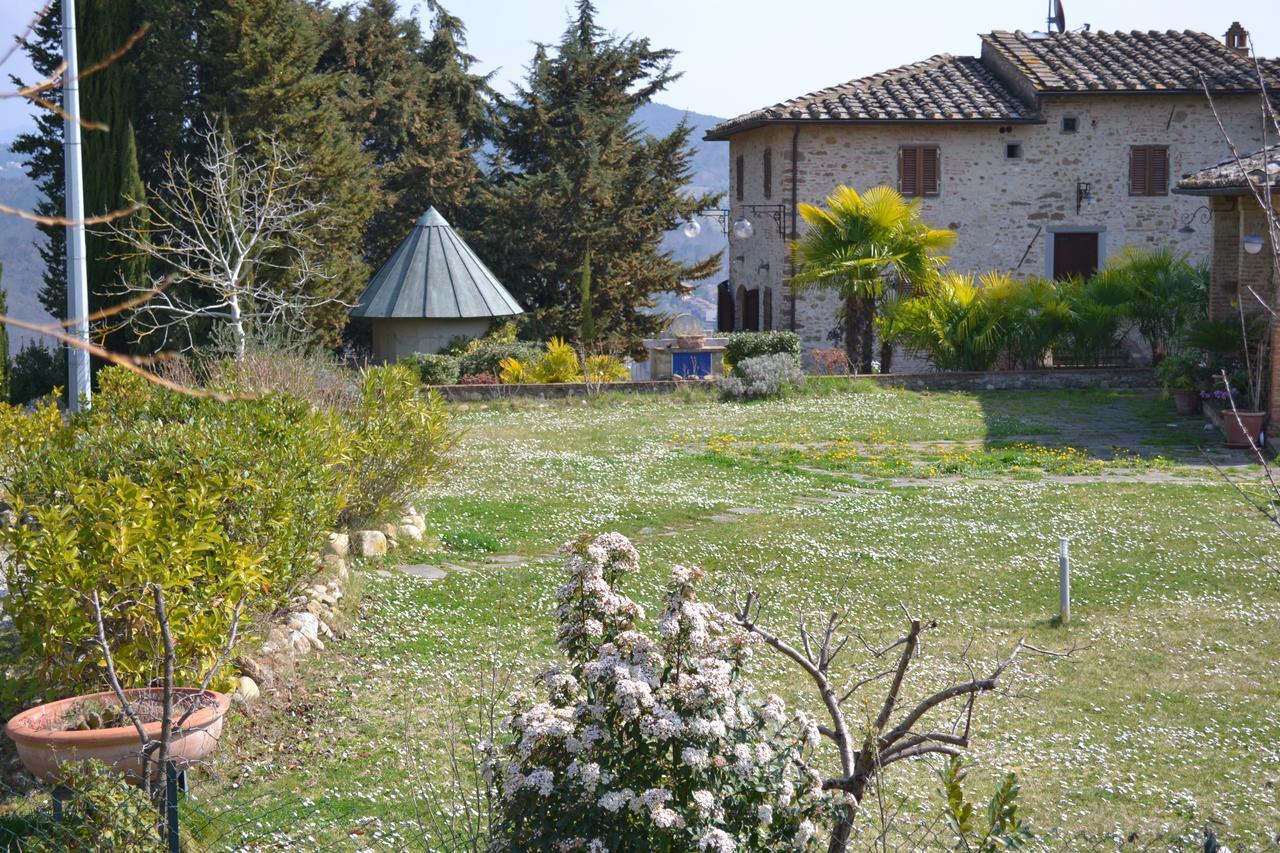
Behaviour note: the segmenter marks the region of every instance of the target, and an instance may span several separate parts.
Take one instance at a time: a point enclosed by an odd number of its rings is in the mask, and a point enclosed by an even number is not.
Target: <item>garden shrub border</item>
[[[1105,368],[1050,368],[1018,371],[909,373],[826,376],[816,377],[824,382],[870,382],[889,387],[902,387],[914,390],[948,391],[1037,390],[1105,388],[1157,388],[1159,384],[1151,367]],[[584,383],[435,386],[434,390],[450,402],[474,402],[507,398],[539,398],[550,399],[592,396],[604,392],[669,394],[689,387],[714,389],[713,383],[700,380],[644,380],[606,384]]]

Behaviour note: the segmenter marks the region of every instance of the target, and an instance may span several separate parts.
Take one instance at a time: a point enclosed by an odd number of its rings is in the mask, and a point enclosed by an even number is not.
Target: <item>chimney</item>
[[[1243,28],[1239,21],[1235,21],[1231,26],[1224,36],[1224,40],[1227,47],[1239,53],[1245,54],[1249,54],[1249,32]]]

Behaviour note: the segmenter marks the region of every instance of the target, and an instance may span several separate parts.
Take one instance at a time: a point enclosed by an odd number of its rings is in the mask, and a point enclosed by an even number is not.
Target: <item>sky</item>
[[[726,118],[835,84],[945,52],[969,56],[979,52],[977,33],[997,29],[1044,29],[1047,3],[1042,0],[916,0],[911,4],[857,0],[596,0],[601,25],[616,33],[649,38],[654,46],[679,50],[676,66],[684,75],[657,99],[671,106]],[[1095,29],[1194,29],[1221,36],[1235,19],[1251,31],[1259,54],[1280,56],[1280,19],[1273,0],[1236,0],[1220,6],[1207,0],[1063,0],[1069,29],[1088,23]],[[443,0],[446,6],[468,25],[470,51],[481,60],[481,71],[495,71],[495,81],[504,92],[522,75],[537,41],[554,43],[563,32],[572,0]],[[20,33],[44,0],[0,0],[0,33]],[[30,123],[26,106],[14,99],[0,99],[0,138],[7,138]],[[13,56],[0,72],[31,76],[21,56]],[[406,13],[418,14],[415,0],[398,0]]]

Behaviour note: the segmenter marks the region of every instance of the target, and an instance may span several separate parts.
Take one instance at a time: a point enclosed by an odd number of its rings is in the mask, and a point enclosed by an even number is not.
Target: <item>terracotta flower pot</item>
[[[1251,448],[1250,438],[1256,444],[1263,427],[1266,416],[1266,412],[1254,412],[1236,411],[1226,408],[1221,411],[1225,436],[1224,445],[1233,448]]]
[[[1188,416],[1198,414],[1201,409],[1201,399],[1198,389],[1172,389],[1171,393],[1175,404],[1175,408],[1178,415]]]
[[[35,707],[13,717],[4,728],[5,734],[14,741],[23,764],[35,776],[46,781],[54,780],[59,766],[64,763],[96,759],[124,774],[135,783],[141,780],[141,746],[137,731],[132,725],[90,730],[57,730],[63,721],[79,706],[92,702],[116,705],[116,696],[111,691],[60,700]],[[169,742],[168,758],[180,766],[192,764],[208,756],[216,747],[230,702],[229,695],[206,690],[213,703],[192,713]],[[158,700],[163,692],[160,688],[144,688],[124,691],[131,700],[150,697]],[[174,688],[176,718],[182,716],[180,698],[200,694],[197,688]],[[157,721],[145,723],[145,729],[150,739],[158,737],[162,725]]]

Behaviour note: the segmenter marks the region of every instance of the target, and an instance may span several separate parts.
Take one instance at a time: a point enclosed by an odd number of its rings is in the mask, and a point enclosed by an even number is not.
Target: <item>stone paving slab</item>
[[[440,568],[429,564],[411,564],[398,566],[399,571],[417,577],[432,581],[440,580],[446,577],[448,573]]]

